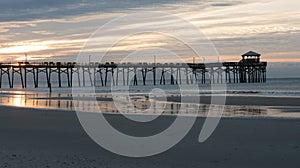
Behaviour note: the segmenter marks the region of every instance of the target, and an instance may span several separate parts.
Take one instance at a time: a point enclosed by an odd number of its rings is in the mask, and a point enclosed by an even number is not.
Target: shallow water
[[[113,98],[109,93],[96,93],[96,98],[90,95],[83,93],[76,96],[69,93],[60,93],[32,92],[17,91],[3,92],[0,93],[0,104],[3,105],[29,108],[50,109],[55,109],[72,111],[76,110],[91,112],[98,112],[114,114],[133,114],[156,115],[178,115],[193,116],[195,115],[205,117],[210,113],[210,114],[215,112],[209,110],[210,105],[204,104],[180,103],[163,101],[158,101],[152,98],[149,98],[148,94],[143,92],[133,93],[128,97],[121,94]],[[233,106],[225,105],[222,117],[264,117],[287,118],[300,118],[300,109],[297,107],[273,107],[251,106]]]

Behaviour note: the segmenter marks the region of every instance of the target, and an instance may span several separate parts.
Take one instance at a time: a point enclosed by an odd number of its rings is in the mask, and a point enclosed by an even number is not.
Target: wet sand
[[[23,167],[27,168],[38,167],[120,167],[128,168],[141,167],[161,167],[165,168],[172,167],[202,167],[207,168],[222,167],[238,168],[257,167],[268,168],[281,167],[298,168],[300,165],[299,154],[300,156],[300,119],[283,119],[253,118],[223,118],[212,136],[205,143],[199,143],[197,141],[204,119],[198,118],[193,128],[181,142],[170,150],[155,156],[144,158],[131,158],[119,156],[109,152],[100,147],[89,138],[82,128],[76,116],[76,112],[55,110],[25,109],[21,108],[0,106],[0,167],[18,168]],[[106,115],[107,119],[114,125],[121,128],[125,132],[134,130],[134,134],[154,133],[162,127],[172,122],[175,117],[169,116],[163,116],[150,127],[130,123],[119,115]]]
[[[300,108],[300,98],[296,97],[267,97],[249,96],[226,96],[226,101],[225,105],[237,105],[256,106],[299,106]],[[201,96],[200,99],[200,103],[205,104],[211,104],[211,96]],[[181,100],[180,96],[169,96],[171,97],[167,97],[167,100],[171,102],[181,102]],[[189,101],[188,102],[189,97],[186,97],[185,100],[187,100],[186,103],[189,103]],[[190,102],[194,102],[192,100],[193,97],[190,97],[191,101]],[[216,98],[221,96],[215,96]]]

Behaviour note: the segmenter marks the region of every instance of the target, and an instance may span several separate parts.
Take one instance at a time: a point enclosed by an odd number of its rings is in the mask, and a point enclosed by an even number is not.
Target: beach
[[[87,0],[45,1],[32,0],[20,1],[7,1],[1,0],[0,5],[1,12],[0,20],[0,168],[300,168],[300,48],[300,0],[263,0],[259,1],[221,0],[170,0],[144,1],[138,0],[115,1],[111,0],[91,1]]]
[[[265,168],[270,167],[299,167],[300,163],[299,157],[300,151],[300,119],[268,118],[222,118],[220,123],[211,137],[205,143],[199,143],[198,138],[204,119],[199,117],[191,130],[185,138],[178,144],[166,152],[154,156],[143,158],[130,158],[117,155],[107,151],[99,146],[91,140],[82,128],[78,120],[74,111],[47,110],[0,106],[0,123],[1,137],[0,142],[1,158],[0,167],[91,167],[202,167],[261,167]],[[123,120],[120,115],[115,115],[107,114],[106,116],[112,124],[123,128],[123,131],[127,131],[134,130],[136,134],[147,132],[151,133],[163,125],[173,120],[175,116],[162,116],[158,122],[150,129],[142,126],[132,124],[128,124],[128,120]]]
[[[209,109],[212,96],[217,99],[223,95],[219,93],[209,94],[210,90],[202,87],[200,93],[192,90],[187,90],[188,94],[183,100],[172,87],[166,86],[162,88],[166,94],[152,99],[148,97],[151,89],[140,86],[131,88],[129,97],[124,96],[121,91],[117,97],[113,98],[111,93],[102,88],[96,88],[95,98],[88,94],[74,94],[67,88],[54,88],[53,93],[49,94],[45,91],[32,89],[24,91],[20,90],[3,90],[0,95],[0,129],[1,133],[0,144],[0,167],[24,168],[41,167],[105,167],[109,168],[122,167],[153,167],[164,168],[191,167],[220,168],[260,167],[264,168],[299,167],[300,163],[299,157],[300,153],[300,98],[299,87],[294,79],[286,80],[276,80],[263,84],[252,85],[242,84],[228,85],[223,115],[215,131],[204,143],[199,143],[198,139]],[[166,129],[175,120],[180,108],[189,109],[199,108],[196,121],[186,136],[176,145],[167,151],[153,156],[141,158],[133,158],[121,156],[107,151],[92,140],[84,130],[79,121],[75,111],[76,107],[88,112],[96,118],[98,106],[108,122],[114,127],[125,134],[141,137],[154,135]],[[155,107],[164,107],[164,113],[157,119],[148,123],[133,122],[124,118],[116,108],[113,101],[114,99],[128,103],[133,103],[135,109],[146,110],[151,102]],[[133,110],[131,106],[124,105],[123,109],[125,114],[132,115],[146,114]],[[193,112],[188,110],[180,117],[189,117]],[[194,96],[200,96],[200,103],[194,102]],[[151,113],[145,115],[161,115],[158,113]],[[286,87],[288,83],[294,84]],[[77,102],[72,100],[76,98]]]

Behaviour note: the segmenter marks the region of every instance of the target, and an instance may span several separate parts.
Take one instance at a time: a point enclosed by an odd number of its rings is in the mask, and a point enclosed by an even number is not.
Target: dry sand
[[[209,140],[204,143],[198,143],[197,139],[204,120],[203,118],[198,118],[193,128],[185,138],[177,145],[168,151],[155,156],[144,158],[129,158],[116,155],[109,152],[100,147],[91,140],[83,130],[76,116],[75,112],[64,111],[27,109],[0,106],[0,130],[1,134],[0,143],[0,167],[16,168],[51,167],[109,167],[122,167],[127,168],[138,167],[164,167],[162,168],[175,167],[186,168],[195,167],[212,168],[217,167],[226,168],[257,167],[268,168],[281,167],[296,168],[300,167],[300,119],[291,119],[243,118],[227,118],[222,119],[218,127]],[[160,129],[160,127],[173,121],[174,117],[170,116],[163,116],[155,123],[151,127],[141,126],[137,124],[130,124],[119,115],[105,115],[114,125],[121,128],[125,132],[134,129],[137,134],[152,133]]]

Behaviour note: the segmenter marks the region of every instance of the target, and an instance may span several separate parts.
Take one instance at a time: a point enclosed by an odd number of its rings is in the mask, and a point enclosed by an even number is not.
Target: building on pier
[[[260,62],[260,58],[261,54],[251,51],[248,52],[242,55],[242,58],[241,63],[258,63]]]

